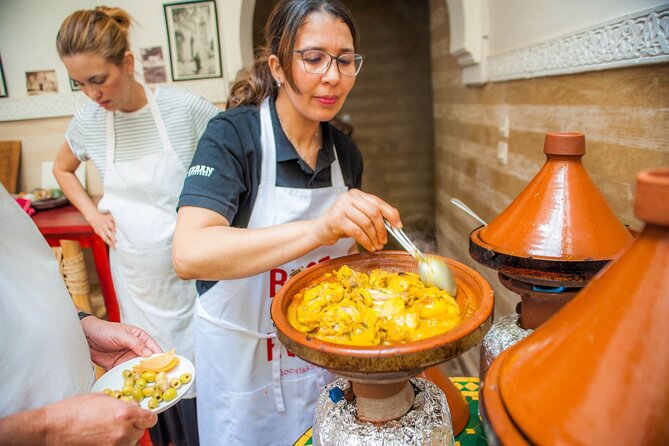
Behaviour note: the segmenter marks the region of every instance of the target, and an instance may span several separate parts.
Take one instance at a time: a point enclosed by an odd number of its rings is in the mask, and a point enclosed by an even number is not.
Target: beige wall
[[[72,117],[63,117],[61,118],[54,118],[4,122],[0,122],[0,140],[18,140],[22,142],[21,159],[18,184],[18,191],[28,191],[41,185],[41,163],[45,161],[53,161],[58,149],[65,140],[64,134]],[[87,165],[87,189],[90,195],[101,195],[103,190],[100,177],[93,163],[89,161]],[[216,104],[222,109],[225,104]]]
[[[0,140],[19,140],[22,144],[18,191],[29,191],[33,188],[41,186],[41,162],[54,160],[57,150],[64,141],[64,135],[71,117],[41,119],[21,121],[0,122]],[[100,181],[94,166],[89,162],[87,166],[87,179],[89,194],[98,195],[102,193]]]
[[[668,64],[488,84],[482,87],[463,87],[461,80],[461,70],[456,61],[449,53],[449,26],[446,2],[442,0],[430,0],[432,79],[434,103],[436,206],[437,237],[440,251],[472,266],[484,275],[496,291],[496,316],[512,313],[518,298],[501,286],[495,272],[472,261],[468,252],[468,235],[478,224],[449,203],[451,197],[460,198],[488,221],[497,216],[528,183],[544,163],[543,142],[545,133],[552,131],[580,131],[586,134],[586,153],[584,163],[592,178],[622,222],[636,228],[641,226],[632,213],[635,173],[644,168],[669,165],[669,68]],[[510,118],[508,165],[501,165],[496,161],[499,121],[505,114]],[[466,356],[471,367],[476,367],[477,351],[472,351]]]

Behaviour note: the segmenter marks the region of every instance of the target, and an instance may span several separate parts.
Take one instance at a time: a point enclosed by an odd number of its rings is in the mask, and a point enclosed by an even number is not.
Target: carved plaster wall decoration
[[[669,3],[630,14],[571,33],[558,38],[531,43],[526,46],[496,54],[490,54],[489,47],[494,36],[489,36],[490,6],[488,0],[446,0],[450,27],[450,52],[457,60],[462,69],[462,80],[465,85],[479,85],[489,82],[583,72],[669,61]]]
[[[487,62],[487,76],[490,81],[497,81],[590,71],[669,61],[669,4],[663,6],[622,17],[563,37],[538,44],[488,57]]]

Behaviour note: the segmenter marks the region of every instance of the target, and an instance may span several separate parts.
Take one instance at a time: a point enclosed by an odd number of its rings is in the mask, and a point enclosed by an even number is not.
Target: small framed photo
[[[5,81],[1,58],[0,59],[0,97],[6,97],[9,95],[8,94]]]
[[[72,91],[80,91],[81,89],[80,85],[76,83],[73,79],[69,78],[69,82],[71,90]]]
[[[216,5],[214,0],[206,0],[167,4],[164,5],[164,9],[168,39],[172,78],[175,81],[222,77],[221,55],[220,51]]]
[[[26,72],[26,83],[28,95],[37,95],[53,93],[57,93],[58,91],[57,79],[55,70],[45,70],[43,71],[38,71]]]

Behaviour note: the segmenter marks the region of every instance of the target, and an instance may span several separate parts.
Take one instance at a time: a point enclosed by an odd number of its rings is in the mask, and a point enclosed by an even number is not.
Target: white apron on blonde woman
[[[106,169],[104,183],[104,195],[98,206],[101,212],[111,212],[116,224],[116,248],[110,249],[110,264],[121,315],[122,322],[140,327],[150,334],[164,350],[176,348],[177,353],[193,360],[193,343],[192,320],[196,295],[194,282],[180,280],[174,271],[171,254],[173,232],[176,222],[176,206],[186,170],[173,149],[154,97],[148,88],[144,86],[149,106],[162,143],[162,151],[132,161],[114,162],[116,146],[113,113],[107,112],[107,140]],[[187,397],[194,397],[194,387]]]
[[[198,374],[198,425],[201,445],[248,445],[249,438],[262,439],[259,445],[291,445],[312,425],[315,402],[325,384],[333,378],[329,373],[302,360],[288,352],[276,338],[270,315],[271,298],[292,271],[328,259],[346,255],[354,243],[351,238],[342,238],[335,245],[321,247],[300,258],[264,273],[244,279],[220,281],[200,297],[197,304],[195,349]],[[276,186],[276,148],[268,102],[267,98],[260,107],[262,158],[260,185],[249,221],[248,228],[260,228],[295,221],[312,219],[320,215],[336,201],[339,195],[347,191],[337,157],[331,165],[332,186],[318,189],[301,189]]]

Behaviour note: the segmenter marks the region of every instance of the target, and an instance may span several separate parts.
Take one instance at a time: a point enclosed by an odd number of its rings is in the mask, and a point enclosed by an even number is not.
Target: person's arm
[[[21,412],[0,419],[0,446],[41,445],[124,445],[135,444],[142,436],[147,428],[152,427],[157,421],[157,416],[153,412],[141,408],[134,404],[115,399],[101,393],[94,393],[66,399],[38,409]]]
[[[299,257],[320,246],[333,244],[343,237],[352,237],[370,252],[381,250],[387,242],[387,236],[383,222],[384,218],[395,226],[401,227],[401,219],[397,210],[376,196],[353,189],[344,194],[322,215],[314,220],[293,222],[269,227],[254,229],[230,227],[226,218],[210,210],[186,205],[179,209],[173,243],[173,261],[177,274],[184,279],[224,280],[252,276]]]
[[[114,220],[112,215],[108,213],[101,213],[97,208],[74,173],[81,162],[74,155],[68,143],[64,142],[59,149],[54,162],[53,171],[54,176],[63,192],[67,196],[68,200],[74,204],[94,230],[107,244],[113,247],[116,243],[115,234],[116,230]]]
[[[140,356],[148,356],[154,353],[162,352],[160,346],[143,330],[137,327],[125,324],[105,321],[92,316],[81,317],[81,326],[88,342],[92,361],[107,370],[130,359]]]

